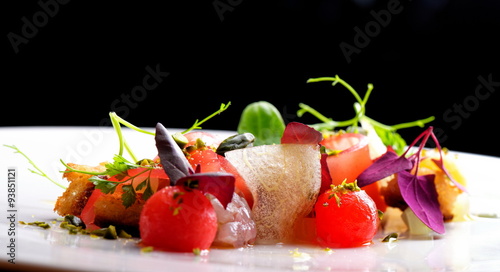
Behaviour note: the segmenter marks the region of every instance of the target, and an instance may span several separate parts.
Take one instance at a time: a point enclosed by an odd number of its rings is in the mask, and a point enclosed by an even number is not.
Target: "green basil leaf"
[[[275,106],[268,102],[264,101],[260,101],[249,104],[243,111],[237,129],[238,133],[250,133],[254,135],[256,139],[255,138],[254,146],[270,144],[279,144],[285,128],[285,124],[281,115]]]

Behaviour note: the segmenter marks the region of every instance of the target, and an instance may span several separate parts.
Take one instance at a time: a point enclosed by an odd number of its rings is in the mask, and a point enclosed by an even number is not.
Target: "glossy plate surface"
[[[378,235],[371,246],[360,248],[326,250],[322,248],[300,245],[260,245],[239,249],[213,249],[201,255],[158,252],[142,253],[133,239],[106,240],[83,235],[70,235],[66,230],[60,229],[55,221],[58,217],[53,211],[54,202],[63,190],[46,179],[29,171],[32,167],[24,157],[4,145],[15,145],[28,156],[50,177],[66,186],[66,181],[60,179],[63,168],[61,161],[92,165],[111,159],[118,150],[117,136],[111,128],[83,127],[12,127],[0,129],[0,216],[0,269],[10,269],[14,268],[38,271],[76,270],[85,271],[151,271],[167,269],[171,271],[278,271],[282,270],[323,271],[486,271],[498,269],[500,265],[500,180],[496,172],[500,165],[500,158],[464,153],[457,153],[462,171],[468,181],[472,214],[483,217],[473,216],[473,221],[446,224],[447,234],[439,238],[422,240],[403,239],[390,243],[381,243],[382,234]],[[9,217],[12,213],[7,203],[8,173],[9,168],[15,168],[17,174],[15,212],[16,221],[45,221],[51,225],[51,229],[42,229],[36,226],[18,225],[14,227],[15,237],[10,232]],[[125,138],[138,158],[151,158],[157,155],[153,136],[139,133],[124,128]],[[16,238],[15,256],[10,255],[10,238]],[[232,135],[227,131],[211,131],[226,136]],[[11,264],[7,261],[14,258],[16,265]]]

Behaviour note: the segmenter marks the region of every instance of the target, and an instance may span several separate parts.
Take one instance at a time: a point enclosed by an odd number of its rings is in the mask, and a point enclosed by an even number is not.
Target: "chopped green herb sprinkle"
[[[148,253],[154,251],[154,248],[152,246],[149,246],[141,248],[141,253]]]
[[[44,222],[40,221],[36,221],[27,223],[24,221],[19,221],[20,224],[27,225],[31,225],[40,227],[46,229],[50,228],[50,225]]]

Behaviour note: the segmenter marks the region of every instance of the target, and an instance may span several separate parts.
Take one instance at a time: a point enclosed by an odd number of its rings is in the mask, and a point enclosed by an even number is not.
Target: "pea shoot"
[[[307,113],[311,114],[320,120],[322,123],[313,124],[310,126],[320,131],[332,131],[339,128],[346,128],[355,132],[359,132],[359,125],[360,123],[362,128],[372,128],[386,146],[391,146],[399,154],[405,151],[406,142],[397,132],[398,130],[417,126],[422,127],[436,118],[431,116],[424,119],[420,119],[415,121],[402,123],[394,125],[387,125],[374,120],[366,115],[366,105],[371,94],[374,88],[373,84],[367,84],[367,90],[363,97],[349,84],[336,75],[335,77],[326,77],[312,78],[306,81],[308,83],[323,82],[332,82],[332,87],[340,83],[343,86],[353,95],[356,101],[354,104],[355,116],[349,120],[337,121],[327,117],[311,107],[303,103],[299,104],[300,109],[297,111],[297,115],[300,117]]]

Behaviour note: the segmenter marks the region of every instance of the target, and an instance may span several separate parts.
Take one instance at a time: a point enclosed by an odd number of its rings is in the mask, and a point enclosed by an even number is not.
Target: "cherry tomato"
[[[222,138],[211,133],[206,132],[202,131],[193,131],[185,134],[184,135],[188,140],[187,146],[196,144],[197,139],[201,139],[205,144],[206,146],[214,148],[217,148],[222,141],[223,140]]]
[[[357,247],[370,244],[378,229],[379,221],[377,208],[374,202],[364,190],[359,189],[355,183],[350,183],[337,186],[320,195],[315,205],[316,219],[316,231],[318,242],[321,246],[334,248]]]
[[[187,156],[188,161],[193,169],[198,169],[198,165],[201,172],[218,172],[222,170],[218,155],[213,149],[207,148],[203,148],[201,149],[197,149],[190,152]]]
[[[337,151],[340,153],[328,156],[326,160],[331,177],[333,185],[339,185],[345,180],[348,182],[352,182],[367,168],[374,162],[370,157],[370,156],[367,136],[356,133],[345,133],[332,135],[326,138],[320,143],[328,149]],[[379,210],[384,211],[386,210],[387,206],[380,192],[380,186],[378,182],[375,182],[363,188],[376,203]]]
[[[156,249],[168,251],[181,252],[193,252],[194,249],[204,250],[209,248],[215,238],[217,230],[217,217],[214,209],[211,203],[205,195],[200,191],[195,189],[191,190],[186,189],[180,186],[170,186],[162,189],[149,198],[146,202],[141,213],[139,224],[140,235],[144,246],[151,246]]]

